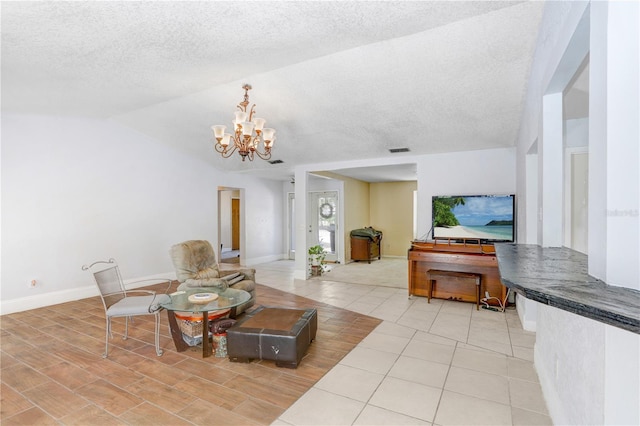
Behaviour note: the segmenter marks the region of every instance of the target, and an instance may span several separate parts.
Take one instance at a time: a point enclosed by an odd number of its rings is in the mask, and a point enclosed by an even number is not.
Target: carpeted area
[[[365,261],[353,262],[345,264],[330,264],[330,272],[325,272],[322,276],[313,278],[313,280],[331,281],[356,284],[373,285],[406,289],[408,284],[408,271],[407,260],[404,258],[383,258],[379,260],[373,260],[370,264]]]

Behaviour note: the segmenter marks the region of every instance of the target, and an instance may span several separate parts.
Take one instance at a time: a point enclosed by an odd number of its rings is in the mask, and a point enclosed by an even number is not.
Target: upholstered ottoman
[[[227,330],[227,350],[230,361],[239,362],[248,362],[252,359],[258,359],[275,360],[278,367],[296,368],[300,362],[311,342],[315,337],[317,329],[317,309],[304,309],[273,307],[260,307],[254,311],[246,314],[244,318]]]

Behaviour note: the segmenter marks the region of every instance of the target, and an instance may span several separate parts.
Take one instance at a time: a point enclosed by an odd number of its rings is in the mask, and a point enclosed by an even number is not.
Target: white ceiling
[[[294,165],[405,155],[409,165],[413,155],[514,146],[519,127],[528,77],[544,3],[501,1],[444,1],[182,2],[1,2],[2,59],[2,112],[54,114],[108,118],[207,161],[219,169],[277,179],[290,179]],[[277,133],[273,158],[285,162],[275,166],[261,160],[242,163],[238,156],[223,160],[212,148],[211,124],[231,125],[232,114],[243,93],[241,86],[245,82],[253,85],[250,97],[258,112]],[[390,154],[387,149],[409,147],[410,153]],[[396,166],[376,170],[375,177],[388,172]],[[364,170],[341,171],[366,177]]]

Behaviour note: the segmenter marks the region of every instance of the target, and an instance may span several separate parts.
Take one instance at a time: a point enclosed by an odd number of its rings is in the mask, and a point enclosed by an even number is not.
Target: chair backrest
[[[190,240],[172,246],[170,252],[171,258],[175,268],[178,281],[182,283],[188,279],[196,279],[219,278],[219,271],[214,250],[210,243],[205,240]]]
[[[119,270],[117,263],[113,258],[108,261],[97,261],[88,266],[84,265],[81,269],[87,270],[92,274],[95,282],[98,287],[104,305],[106,309],[126,297],[126,292]]]

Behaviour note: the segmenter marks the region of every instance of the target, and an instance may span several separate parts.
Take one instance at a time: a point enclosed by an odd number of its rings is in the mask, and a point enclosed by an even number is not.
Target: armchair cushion
[[[255,291],[255,282],[251,280],[244,279],[244,280],[238,282],[232,285],[231,287],[235,289],[245,290],[246,291],[253,294]]]
[[[199,280],[204,280],[212,278],[219,278],[220,276],[218,269],[216,264],[216,267],[208,267],[204,269],[200,270],[196,272],[193,278]]]
[[[187,279],[179,286],[182,287],[192,288],[197,287],[215,287],[221,290],[228,288],[228,284],[225,280],[218,278],[211,278],[207,279]]]
[[[250,280],[255,282],[255,269],[251,268],[247,268],[239,267],[240,268],[235,268],[231,270],[234,272],[238,272],[243,275],[245,279]],[[224,270],[221,272],[223,275],[227,273],[228,272]]]

